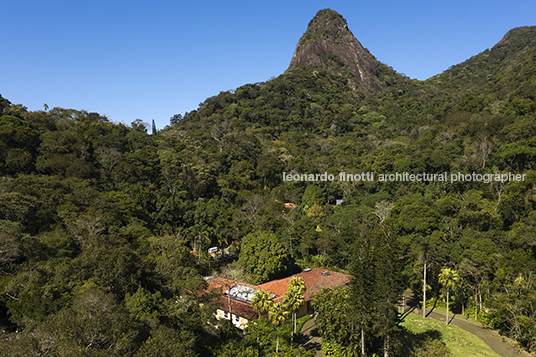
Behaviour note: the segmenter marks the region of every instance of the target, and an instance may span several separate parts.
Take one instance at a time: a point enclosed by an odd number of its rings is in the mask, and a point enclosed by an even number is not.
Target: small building
[[[245,329],[249,321],[259,317],[251,305],[251,300],[257,291],[254,285],[238,282],[232,280],[219,277],[205,277],[208,284],[208,289],[213,291],[216,290],[222,294],[215,303],[217,308],[216,313],[216,318],[231,320],[234,326],[241,329]]]
[[[314,269],[304,269],[301,273],[295,274],[286,278],[276,280],[261,284],[257,286],[222,278],[206,277],[209,290],[219,290],[222,294],[220,298],[215,303],[217,307],[216,318],[222,319],[232,320],[233,325],[241,329],[245,329],[249,321],[260,318],[258,314],[253,308],[250,301],[258,290],[268,291],[272,294],[274,302],[282,302],[290,281],[294,277],[300,277],[304,281],[306,289],[304,295],[304,303],[300,308],[297,314],[297,318],[309,313],[313,313],[312,299],[321,289],[334,287],[349,284],[352,275],[316,268]]]
[[[279,297],[273,300],[276,302],[280,301],[282,302],[284,295],[288,289],[289,282],[292,278],[297,277],[303,279],[306,289],[304,295],[304,303],[298,312],[297,317],[301,317],[308,313],[313,313],[312,300],[314,296],[324,288],[328,288],[345,285],[349,283],[352,276],[347,274],[337,272],[319,268],[313,269],[304,269],[301,273],[295,274],[289,277],[272,281],[256,286],[257,289],[268,291],[279,296]]]

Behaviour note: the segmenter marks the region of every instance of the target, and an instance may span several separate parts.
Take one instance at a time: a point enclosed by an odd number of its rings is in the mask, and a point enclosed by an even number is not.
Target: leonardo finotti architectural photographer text
[[[481,182],[486,183],[495,182],[524,181],[526,174],[502,173],[489,174],[469,173],[450,173],[446,172],[433,174],[424,172],[418,174],[414,174],[406,172],[400,173],[375,174],[374,172],[363,172],[355,174],[341,172],[337,175],[329,174],[325,172],[321,174],[309,174],[289,173],[283,172],[283,182],[312,181],[310,182],[323,181],[354,182],[362,181],[367,182],[379,181],[380,182],[392,181],[409,182],[419,181],[417,182],[448,182],[452,183],[459,182]]]

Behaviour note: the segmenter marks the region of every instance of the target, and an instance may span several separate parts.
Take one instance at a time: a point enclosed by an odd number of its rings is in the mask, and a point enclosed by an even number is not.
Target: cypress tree
[[[371,345],[381,341],[374,341],[373,334],[383,340],[384,356],[388,356],[390,348],[389,338],[398,327],[399,319],[397,307],[404,289],[402,277],[402,261],[400,257],[399,240],[393,235],[389,226],[382,225],[372,231],[368,229],[361,229],[355,243],[353,257],[350,269],[353,276],[352,284],[352,296],[351,301],[354,313],[353,320],[357,322],[353,328],[355,332],[359,331],[360,349],[361,356],[366,356],[366,345]],[[355,351],[357,346],[350,346]],[[380,349],[378,345],[373,349]]]
[[[366,356],[365,340],[368,329],[372,322],[373,318],[373,302],[371,298],[373,294],[374,282],[375,277],[374,272],[374,267],[372,266],[371,235],[371,231],[365,230],[360,233],[355,242],[352,262],[350,268],[351,273],[354,277],[351,282],[352,291],[351,300],[353,315],[352,321],[355,321],[355,325],[351,327],[359,336],[360,346],[350,346],[352,350],[360,350],[361,356]]]
[[[397,306],[401,299],[404,289],[404,283],[402,277],[402,263],[400,246],[398,238],[393,233],[389,225],[383,225],[374,233],[374,246],[373,244],[375,276],[373,293],[375,329],[377,335],[383,339],[383,344],[384,356],[388,357],[390,349],[390,337],[394,331],[398,330],[400,321]]]

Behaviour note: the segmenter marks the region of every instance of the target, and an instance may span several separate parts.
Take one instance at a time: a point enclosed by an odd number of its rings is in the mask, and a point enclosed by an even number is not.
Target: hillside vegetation
[[[428,298],[444,299],[446,291],[437,278],[443,268],[455,269],[463,280],[450,291],[450,310],[468,313],[519,342],[527,351],[536,351],[536,27],[513,28],[497,45],[423,82],[405,77],[376,59],[364,49],[359,56],[371,60],[366,81],[358,81],[354,68],[342,59],[349,47],[326,34],[322,42],[335,44],[326,52],[309,51],[321,61],[293,64],[285,73],[267,82],[250,84],[207,98],[195,111],[171,117],[169,126],[151,135],[140,119],[128,126],[112,122],[97,113],[61,108],[35,112],[0,98],[0,354],[8,356],[112,356],[235,356],[238,349],[244,357],[274,352],[259,336],[268,335],[259,327],[243,336],[212,316],[214,309],[198,293],[206,286],[202,276],[228,271],[229,265],[242,272],[241,279],[257,283],[316,266],[350,271],[361,282],[352,286],[357,295],[371,297],[373,306],[359,298],[341,301],[340,305],[364,312],[358,317],[350,313],[331,320],[337,334],[325,331],[324,340],[351,351],[361,351],[361,330],[365,332],[367,353],[377,352],[388,346],[396,356],[394,337],[399,329],[395,306],[400,290],[411,287],[421,295],[424,262],[427,267]],[[447,174],[448,181],[379,181],[379,174]],[[524,180],[450,181],[451,174],[523,174]],[[334,174],[334,181],[283,181],[283,174]],[[311,23],[317,31],[323,21],[346,21],[332,10],[322,10]],[[241,242],[261,251],[259,261],[240,259]],[[374,180],[338,181],[339,173],[374,173]],[[208,247],[228,248],[221,260],[209,257]],[[316,39],[307,32],[297,49],[298,54]],[[301,354],[286,341],[279,341],[291,356]],[[257,274],[259,265],[268,268]]]

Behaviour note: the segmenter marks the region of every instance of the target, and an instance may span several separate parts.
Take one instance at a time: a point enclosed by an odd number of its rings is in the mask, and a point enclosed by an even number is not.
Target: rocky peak
[[[347,68],[351,72],[348,79],[350,86],[363,88],[367,92],[375,91],[380,89],[377,72],[372,56],[363,47],[348,28],[346,20],[334,10],[324,9],[319,11],[309,23],[307,30],[298,43],[290,64],[289,69],[297,66],[306,65],[320,67],[344,76]]]

